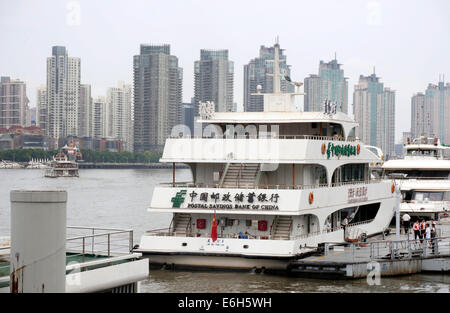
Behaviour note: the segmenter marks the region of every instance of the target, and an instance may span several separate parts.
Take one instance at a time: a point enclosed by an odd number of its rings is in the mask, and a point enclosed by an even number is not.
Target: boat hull
[[[227,255],[216,255],[194,254],[179,253],[169,254],[146,253],[142,252],[143,256],[149,259],[150,268],[190,269],[215,270],[248,271],[254,270],[259,271],[287,271],[289,263],[294,259],[292,258],[274,258],[250,257]]]

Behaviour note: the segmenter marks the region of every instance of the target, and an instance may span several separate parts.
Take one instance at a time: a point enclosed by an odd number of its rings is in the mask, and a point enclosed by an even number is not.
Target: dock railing
[[[382,240],[378,241],[341,244],[335,243],[324,243],[324,254],[329,255],[331,250],[342,252],[346,252],[344,255],[347,260],[349,259],[354,262],[364,262],[385,259],[407,259],[450,256],[450,237],[436,237],[431,239],[393,240]]]
[[[84,260],[86,255],[107,257],[124,255],[132,253],[133,247],[133,230],[127,229],[107,228],[72,226],[67,226],[67,232],[66,249],[68,253],[73,253],[70,257],[80,257]]]

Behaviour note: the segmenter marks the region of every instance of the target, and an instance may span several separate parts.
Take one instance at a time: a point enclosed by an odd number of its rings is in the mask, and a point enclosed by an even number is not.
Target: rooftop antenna
[[[276,42],[274,46],[274,58],[273,77],[273,93],[280,93],[281,91],[280,80],[280,76],[279,57],[279,38],[277,35],[276,40]]]
[[[335,58],[334,58],[336,62],[337,60],[337,53],[335,51]]]

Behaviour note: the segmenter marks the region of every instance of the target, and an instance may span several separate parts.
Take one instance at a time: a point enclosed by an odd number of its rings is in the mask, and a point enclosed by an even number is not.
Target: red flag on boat
[[[217,226],[216,213],[214,212],[213,222],[212,226],[211,235],[212,240],[214,243],[217,239]]]

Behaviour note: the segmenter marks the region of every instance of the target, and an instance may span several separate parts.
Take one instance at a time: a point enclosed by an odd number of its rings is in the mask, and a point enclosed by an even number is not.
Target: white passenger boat
[[[174,170],[173,181],[154,188],[149,213],[164,212],[174,214],[168,229],[148,231],[142,236],[139,246],[135,250],[150,258],[150,264],[161,266],[243,269],[286,270],[290,261],[303,257],[317,250],[318,245],[325,242],[338,243],[357,240],[381,233],[387,229],[395,211],[395,188],[393,182],[371,178],[369,164],[379,162],[379,158],[354,137],[354,129],[358,124],[344,113],[334,111],[326,105],[327,112],[300,112],[295,105],[295,97],[302,93],[280,93],[279,45],[275,44],[274,93],[259,95],[264,97],[264,112],[214,112],[213,103],[203,104],[200,108],[204,134],[192,136],[175,130],[166,142],[161,162],[187,164],[191,169],[193,181],[188,183],[177,182]],[[341,225],[344,220],[349,221],[345,228]],[[297,90],[302,83],[296,83]]]
[[[391,160],[384,163],[383,168],[385,177],[390,178],[395,180],[402,193],[402,202],[400,206],[400,211],[402,214],[407,213],[411,216],[437,219],[441,215],[449,216],[450,210],[450,160],[444,160],[444,151],[450,148],[440,144],[440,139],[436,138],[420,137],[408,142],[404,147],[404,159],[395,160]]]
[[[78,165],[77,160],[81,157],[81,153],[75,145],[71,144],[69,145],[65,145],[58,154],[55,155],[51,163],[51,167],[45,171],[45,177],[55,178],[60,177],[79,177]]]

